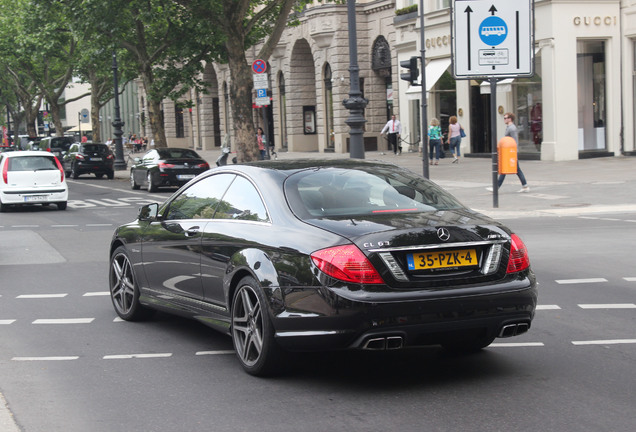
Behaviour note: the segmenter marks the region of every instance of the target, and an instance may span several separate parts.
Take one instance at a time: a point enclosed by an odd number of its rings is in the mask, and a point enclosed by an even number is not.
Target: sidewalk
[[[546,161],[521,161],[520,165],[531,189],[529,193],[516,193],[520,188],[520,183],[516,175],[508,175],[498,193],[498,208],[493,208],[493,193],[485,189],[492,184],[492,163],[490,158],[462,158],[459,164],[452,164],[452,158],[446,157],[436,166],[428,166],[430,179],[450,192],[464,204],[469,207],[499,219],[534,216],[558,216],[621,212],[636,212],[636,157],[609,157],[560,162]],[[365,153],[365,159],[392,163],[422,175],[424,166],[420,153],[403,153],[397,156],[392,153],[374,151]],[[278,152],[278,159],[315,158],[335,159],[348,158],[350,154],[308,152]],[[217,157],[221,154],[220,150],[197,151],[214,168]],[[128,178],[128,171],[117,171],[116,178]]]

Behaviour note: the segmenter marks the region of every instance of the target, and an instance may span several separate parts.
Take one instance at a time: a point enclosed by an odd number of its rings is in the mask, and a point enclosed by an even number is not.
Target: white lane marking
[[[623,279],[629,282],[636,282],[636,277],[624,277]]]
[[[38,225],[13,225],[10,227],[15,228],[36,228],[40,226]]]
[[[4,320],[0,320],[0,325],[9,325],[15,322],[17,320],[13,319],[6,319]]]
[[[74,318],[70,319],[37,319],[31,323],[33,324],[87,324],[93,322],[95,318]]]
[[[13,356],[12,361],[58,361],[75,360],[79,359],[79,356],[51,356],[49,357],[14,357]]]
[[[556,305],[537,305],[536,310],[560,310],[561,308],[560,306]]]
[[[555,282],[558,284],[574,284],[593,283],[597,283],[608,282],[608,280],[604,278],[588,278],[586,279],[574,279],[556,280]]]
[[[118,317],[117,317],[112,321],[115,322],[124,322],[124,320],[122,318]]]
[[[57,298],[63,298],[67,296],[69,294],[65,293],[59,293],[57,294],[26,294],[20,295],[15,298],[20,299],[38,299]]]
[[[86,224],[87,227],[108,227],[113,226],[113,224]]]
[[[525,343],[493,343],[488,346],[491,347],[500,348],[515,347],[543,347],[544,345],[543,343],[539,342],[529,342]]]
[[[623,344],[636,344],[636,339],[615,339],[613,340],[605,340],[583,341],[572,341],[572,345],[600,345]]]
[[[52,228],[66,228],[73,227],[77,227],[80,225],[51,225]]]
[[[624,304],[579,304],[578,306],[583,309],[636,309],[636,304],[632,304],[626,303]]]
[[[110,295],[110,292],[108,291],[105,291],[101,292],[88,292],[84,294],[83,293],[83,297],[103,296],[107,296]]]
[[[104,360],[117,359],[124,359],[157,358],[164,358],[171,357],[173,353],[154,353],[150,354],[135,354],[113,355],[107,355],[103,357]]]
[[[199,356],[206,355],[226,355],[233,354],[236,352],[233,350],[220,350],[216,351],[200,351],[195,353],[195,355]]]

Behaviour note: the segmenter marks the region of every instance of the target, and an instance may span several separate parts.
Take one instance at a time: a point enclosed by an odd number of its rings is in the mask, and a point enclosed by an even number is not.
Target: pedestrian
[[[402,149],[400,144],[399,146],[399,141],[401,134],[401,125],[400,121],[396,119],[396,115],[394,113],[391,118],[386,124],[381,131],[381,135],[385,135],[388,131],[388,141],[391,149],[392,148],[395,155],[401,154]]]
[[[260,127],[258,127],[257,132],[256,139],[257,137],[257,142],[260,153],[260,160],[264,160],[266,157],[266,151],[265,147],[267,143],[264,133],[263,129]]]
[[[449,126],[447,142],[453,155],[453,159],[452,163],[458,163],[461,155],[460,147],[461,145],[461,134],[462,128],[458,121],[457,116],[451,116],[449,120]]]
[[[441,152],[442,138],[442,134],[439,120],[436,118],[432,118],[430,125],[428,129],[429,143],[429,153],[430,165],[438,165],[440,157]],[[433,158],[435,155],[435,163],[433,163]]]
[[[505,136],[513,138],[518,147],[518,131],[516,126],[514,122],[517,117],[512,113],[508,112],[504,114],[504,122],[506,126]],[[530,191],[530,189],[528,185],[525,177],[521,169],[520,169],[518,157],[517,158],[517,175],[521,183],[522,187],[518,192],[522,193],[526,193]],[[500,188],[504,181],[507,174],[500,174],[498,178],[498,188]],[[487,188],[487,189],[492,191],[492,188]]]

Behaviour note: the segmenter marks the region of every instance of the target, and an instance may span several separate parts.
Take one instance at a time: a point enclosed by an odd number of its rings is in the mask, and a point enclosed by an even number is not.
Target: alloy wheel
[[[117,253],[112,260],[111,267],[110,290],[113,303],[119,315],[129,315],[133,307],[135,300],[135,296],[134,277],[131,264],[129,258],[123,253]]]
[[[257,363],[261,356],[263,349],[263,314],[262,307],[258,296],[253,287],[246,285],[242,285],[239,289],[235,297],[235,303],[232,309],[232,331],[235,344],[235,348],[239,357],[244,364],[249,367]]]

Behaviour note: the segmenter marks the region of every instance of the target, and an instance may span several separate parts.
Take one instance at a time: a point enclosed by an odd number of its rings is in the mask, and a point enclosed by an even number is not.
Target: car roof
[[[7,157],[11,157],[32,156],[37,156],[54,157],[56,156],[51,153],[43,151],[16,151],[14,152],[8,152],[3,154]]]

